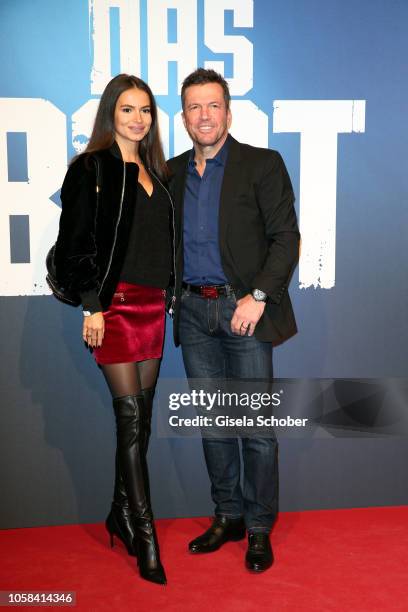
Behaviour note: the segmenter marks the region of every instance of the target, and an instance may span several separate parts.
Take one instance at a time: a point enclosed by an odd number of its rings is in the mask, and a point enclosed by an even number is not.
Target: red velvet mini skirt
[[[110,307],[104,312],[105,326],[105,332],[102,346],[94,349],[93,354],[98,364],[107,364],[137,362],[155,358],[161,358],[163,349],[165,318],[165,293],[163,289],[121,282],[117,286]]]

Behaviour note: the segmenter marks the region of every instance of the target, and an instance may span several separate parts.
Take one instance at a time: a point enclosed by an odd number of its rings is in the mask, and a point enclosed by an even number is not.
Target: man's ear
[[[186,121],[185,116],[183,111],[181,114],[181,115],[184,127],[186,128]]]

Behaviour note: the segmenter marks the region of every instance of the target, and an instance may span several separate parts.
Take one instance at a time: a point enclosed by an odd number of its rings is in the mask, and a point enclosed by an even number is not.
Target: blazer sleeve
[[[281,155],[275,151],[269,151],[264,164],[261,177],[256,190],[257,201],[264,221],[266,238],[268,242],[268,252],[262,268],[253,279],[253,288],[257,288],[267,293],[273,303],[279,304],[288,287],[290,280],[299,258],[299,245],[300,237],[294,204],[295,199],[290,179]]]
[[[95,164],[88,156],[82,155],[69,166],[62,186],[61,193],[62,212],[60,217],[59,230],[55,251],[55,257],[56,273],[58,281],[72,291],[80,295],[84,308],[94,310],[101,310],[98,294],[99,284],[99,272],[97,264],[97,254],[95,236],[97,198],[96,197],[96,171]]]

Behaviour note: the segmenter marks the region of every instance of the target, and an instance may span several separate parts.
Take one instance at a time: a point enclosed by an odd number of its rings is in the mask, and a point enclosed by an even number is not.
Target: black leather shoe
[[[247,569],[254,572],[262,572],[268,569],[273,563],[274,559],[268,533],[264,533],[250,533],[248,537],[248,548],[245,561]]]
[[[222,515],[217,515],[214,519],[212,525],[206,532],[189,543],[189,551],[192,553],[204,553],[213,552],[219,549],[226,541],[238,541],[244,539],[245,535],[245,524],[243,518],[231,519]]]

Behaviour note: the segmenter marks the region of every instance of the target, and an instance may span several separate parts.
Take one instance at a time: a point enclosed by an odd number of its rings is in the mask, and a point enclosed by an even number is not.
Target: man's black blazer
[[[256,287],[267,293],[269,298],[264,313],[255,329],[255,336],[261,341],[269,341],[276,345],[281,343],[296,333],[297,329],[288,290],[288,285],[298,261],[300,238],[294,206],[294,196],[291,182],[282,158],[278,152],[239,143],[229,134],[228,154],[221,191],[219,215],[219,243],[222,265],[226,276],[239,299]],[[190,150],[168,161],[170,173],[170,189],[175,203],[176,285],[176,302],[174,318],[174,343],[179,344],[178,324],[183,267],[183,203],[187,168]]]

